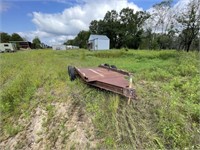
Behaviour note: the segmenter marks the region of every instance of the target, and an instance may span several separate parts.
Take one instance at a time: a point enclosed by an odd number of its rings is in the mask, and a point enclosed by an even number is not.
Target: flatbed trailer
[[[132,75],[129,73],[125,71],[117,69],[114,65],[109,66],[108,64],[103,64],[105,65],[99,65],[98,67],[94,68],[80,68],[76,67],[68,66],[68,73],[71,81],[75,80],[77,76],[81,76],[80,77],[83,81],[89,85],[113,92],[124,96],[130,99],[134,99],[136,98],[135,89],[133,88],[132,81]]]

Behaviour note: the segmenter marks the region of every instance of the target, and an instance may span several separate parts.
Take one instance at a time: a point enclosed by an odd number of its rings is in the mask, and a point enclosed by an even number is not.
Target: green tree
[[[197,38],[198,34],[199,34],[200,26],[200,1],[198,0],[191,0],[187,7],[187,11],[177,18],[178,23],[182,26],[179,26],[179,30],[181,30],[181,34],[179,36],[180,40],[181,38],[180,47],[181,47],[188,52],[190,49],[190,47],[195,38]]]
[[[89,29],[92,34],[99,34],[99,29],[98,31],[99,25],[99,21],[95,20],[91,21],[91,22],[89,26]]]
[[[10,41],[24,41],[22,37],[18,34],[17,33],[13,33],[11,36]]]
[[[37,49],[41,48],[41,42],[39,38],[40,37],[35,37],[32,42],[35,48]]]
[[[123,46],[131,48],[138,49],[141,41],[141,36],[143,32],[143,28],[142,28],[145,21],[147,19],[150,17],[147,13],[142,11],[138,11],[135,13],[134,14],[134,10],[129,8],[125,8],[121,10],[120,14],[120,18],[121,26],[122,24],[121,30],[123,33],[123,37],[124,37],[122,42],[123,44]]]
[[[191,46],[191,50],[198,50],[200,53],[200,34],[196,36],[198,37],[194,39]]]
[[[120,43],[119,45],[119,35],[120,31],[119,33],[121,26],[120,28],[120,23],[118,17],[119,16],[117,12],[114,10],[110,10],[112,11],[108,11],[105,15],[104,20],[103,18],[103,23],[99,23],[102,24],[103,30],[102,28],[103,34],[104,34],[108,36],[110,40],[110,46],[111,48],[115,48],[119,47]]]
[[[80,31],[76,37],[75,38],[75,39],[68,40],[68,41],[63,44],[67,45],[71,45],[78,46],[81,48],[87,48],[87,41],[89,37],[90,33],[89,31],[83,31],[85,30],[81,31]]]
[[[149,16],[147,13],[141,11],[139,12],[134,13],[134,10],[129,8],[125,8],[121,10],[120,14],[118,14],[115,10],[109,11],[105,14],[104,19],[99,21],[95,20],[92,21],[89,28],[91,33],[94,34],[103,34],[108,36],[110,40],[110,44],[111,48],[117,48],[126,47],[133,48],[137,49],[138,48],[141,41],[141,35],[143,31],[142,26],[144,22]]]
[[[105,34],[106,30],[105,32],[105,22],[102,20],[96,21],[98,20],[95,20],[91,21],[89,28],[89,32],[92,34]]]
[[[80,31],[74,40],[74,44],[80,47],[81,48],[87,48],[87,41],[89,37],[90,33],[89,31]]]
[[[152,29],[151,28],[147,28],[146,31],[143,32],[142,36],[142,40],[140,45],[140,49],[153,49],[154,48],[153,45],[153,36]]]
[[[68,41],[63,44],[65,45],[74,45],[74,39],[68,39],[70,40],[66,40]]]
[[[11,37],[8,33],[6,33],[2,32],[1,34],[0,32],[0,42],[3,43],[8,43],[10,41]]]

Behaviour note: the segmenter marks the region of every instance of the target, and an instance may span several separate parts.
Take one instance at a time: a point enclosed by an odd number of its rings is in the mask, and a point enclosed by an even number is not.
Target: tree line
[[[171,12],[172,4],[172,0],[166,0],[154,5],[151,14],[144,11],[135,11],[130,8],[123,8],[119,13],[115,10],[108,11],[105,15],[103,19],[99,20],[92,20],[89,26],[89,31],[80,31],[77,36],[73,40],[69,40],[63,44],[75,45],[81,48],[87,48],[87,41],[90,34],[98,34],[107,35],[110,40],[110,48],[120,48],[143,49],[170,49],[187,50],[185,51],[194,50],[200,50],[200,36],[199,32],[200,26],[200,0],[191,0],[187,6],[186,10],[180,13]]]
[[[1,40],[0,38],[0,43],[8,43],[14,41],[28,41],[24,38],[23,38],[19,35],[20,34],[14,33],[10,35],[7,33],[4,32],[0,33]],[[32,45],[31,45],[32,47],[31,48],[37,49],[42,48],[42,47],[41,43],[42,44],[39,38],[40,37],[35,37],[32,41]],[[19,43],[16,43],[18,48],[20,48],[18,44]]]

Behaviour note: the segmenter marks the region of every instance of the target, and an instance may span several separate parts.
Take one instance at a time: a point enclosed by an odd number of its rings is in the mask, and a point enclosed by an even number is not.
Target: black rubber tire
[[[74,81],[76,79],[75,68],[72,66],[68,66],[68,73],[71,81]]]
[[[105,62],[104,66],[109,67],[110,67],[110,65],[106,63]]]
[[[117,69],[118,68],[114,65],[111,65],[112,70],[113,69]]]

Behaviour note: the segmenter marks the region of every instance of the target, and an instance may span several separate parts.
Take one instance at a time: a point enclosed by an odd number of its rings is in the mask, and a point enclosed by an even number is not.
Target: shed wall
[[[109,40],[105,40],[97,39],[99,40],[95,40],[97,41],[97,46],[98,44],[97,50],[109,50],[110,45],[108,44],[110,44]]]

